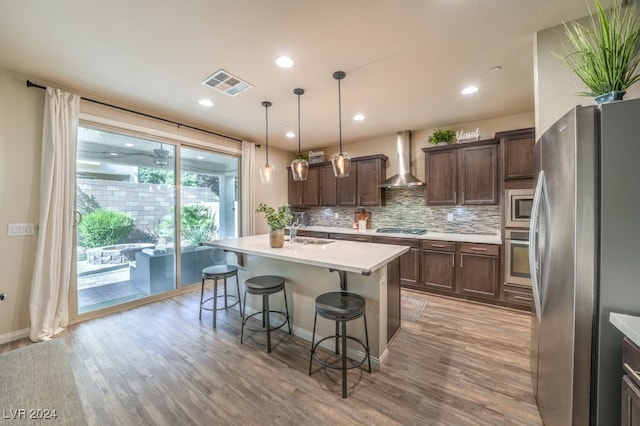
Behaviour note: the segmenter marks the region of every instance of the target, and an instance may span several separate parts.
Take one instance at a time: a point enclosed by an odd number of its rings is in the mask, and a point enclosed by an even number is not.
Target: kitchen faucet
[[[299,228],[303,226],[303,225],[300,224],[298,219],[296,219],[296,221],[291,224],[290,227],[289,238],[290,236],[290,241],[293,243],[295,240],[296,235]]]

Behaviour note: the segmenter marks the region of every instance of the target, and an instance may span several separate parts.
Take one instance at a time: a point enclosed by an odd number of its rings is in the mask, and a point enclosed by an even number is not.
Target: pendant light
[[[334,79],[338,80],[338,95],[339,117],[339,152],[332,155],[331,160],[332,165],[335,177],[339,178],[348,177],[351,163],[351,158],[349,154],[342,151],[341,106],[341,100],[340,81],[345,77],[345,73],[342,71],[336,71],[333,75]]]
[[[265,107],[265,129],[266,158],[266,162],[264,166],[260,167],[260,177],[263,184],[270,184],[273,180],[273,176],[275,172],[275,167],[269,164],[268,155],[268,109],[272,104],[268,101],[263,101],[261,105]]]
[[[291,169],[294,181],[306,181],[309,165],[308,161],[303,159],[301,153],[301,141],[300,118],[300,96],[304,94],[304,90],[300,88],[296,88],[293,92],[297,95],[298,99],[298,154],[296,158],[292,161],[291,165]]]

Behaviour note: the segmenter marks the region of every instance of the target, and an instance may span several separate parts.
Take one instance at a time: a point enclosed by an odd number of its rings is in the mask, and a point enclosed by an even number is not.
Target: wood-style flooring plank
[[[211,328],[211,312],[204,312],[202,321],[198,320],[199,290],[71,326],[59,337],[65,340],[88,421],[91,425],[262,424],[295,425],[301,424],[434,425],[507,425],[540,426],[541,422],[533,399],[529,369],[530,314],[427,294],[409,292],[427,299],[426,307],[417,321],[403,321],[401,330],[391,345],[388,360],[382,371],[351,370],[348,375],[348,399],[341,399],[341,377],[338,371],[326,370],[314,362],[314,375],[308,376],[309,342],[281,331],[274,332],[272,354],[267,354],[263,335],[254,335],[240,344],[240,316],[237,309],[219,313],[217,330]],[[29,343],[27,339],[0,346],[0,353]]]

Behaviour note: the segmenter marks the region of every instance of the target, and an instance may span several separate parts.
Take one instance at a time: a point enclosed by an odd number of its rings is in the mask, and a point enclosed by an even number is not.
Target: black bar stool
[[[292,334],[285,288],[285,278],[277,276],[256,276],[245,281],[243,301],[241,336],[241,343],[243,343],[244,328],[248,319],[258,314],[262,314],[262,329],[252,329],[247,327],[250,331],[257,332],[266,332],[268,353],[271,353],[271,331],[279,329],[288,323],[289,334]],[[249,294],[262,296],[262,310],[245,317],[246,303],[246,297],[247,293]],[[269,295],[274,294],[281,291],[284,293],[285,311],[270,310],[269,305]],[[282,315],[284,318],[283,322],[277,326],[271,326],[269,313],[276,313]]]
[[[237,273],[238,269],[237,266],[226,264],[226,253],[221,249],[216,248],[212,252],[210,256],[215,265],[204,268],[202,272],[202,280],[199,319],[201,320],[202,316],[202,309],[206,310],[213,311],[213,328],[216,328],[216,319],[218,310],[225,310],[240,304],[239,308],[242,313],[242,306],[240,303],[240,291]],[[213,291],[213,296],[204,300],[204,289],[206,280],[214,280]],[[235,277],[237,290],[237,295],[229,294],[227,287],[227,280],[231,277]],[[218,280],[223,279],[224,293],[218,296]],[[218,307],[217,298],[224,298],[224,306]],[[212,308],[206,307],[205,304],[212,300]],[[236,299],[234,303],[229,304],[228,298]]]
[[[342,397],[347,398],[347,370],[360,367],[364,362],[368,360],[368,372],[371,373],[371,363],[369,349],[368,333],[365,310],[366,302],[364,298],[356,294],[343,291],[322,294],[315,299],[315,311],[309,367],[309,375],[311,375],[312,363],[314,358],[325,367],[342,371]],[[316,350],[323,341],[335,338],[335,354],[340,354],[340,348],[342,349],[340,365],[334,365],[317,357]],[[329,320],[335,321],[335,334],[321,339],[315,343],[315,334],[318,315]],[[364,317],[365,343],[355,337],[346,335],[346,323],[353,320]],[[365,356],[360,360],[352,360],[355,364],[347,368],[347,339],[357,342],[365,352]]]

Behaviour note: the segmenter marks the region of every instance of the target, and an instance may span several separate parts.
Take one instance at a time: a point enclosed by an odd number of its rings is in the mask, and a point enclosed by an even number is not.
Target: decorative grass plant
[[[596,17],[591,13],[591,29],[574,21],[564,25],[566,35],[574,51],[561,58],[569,67],[584,83],[590,91],[580,93],[580,95],[597,97],[612,92],[624,92],[629,87],[640,79],[640,74],[637,70],[640,59],[640,52],[638,45],[640,38],[640,18],[632,5],[622,7],[620,0],[616,0],[613,8],[605,13],[600,0],[595,0],[597,11]]]
[[[445,143],[450,144],[455,140],[456,134],[454,130],[436,129],[432,135],[428,139],[428,143],[432,144]]]

